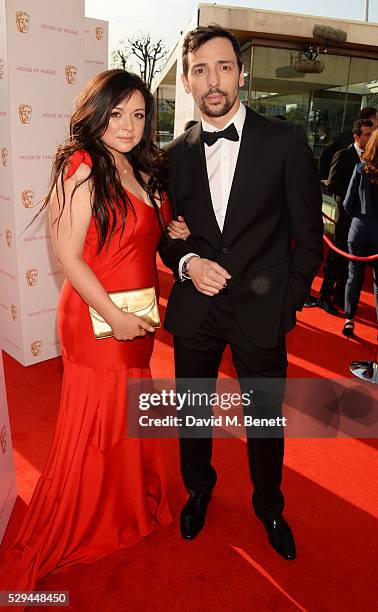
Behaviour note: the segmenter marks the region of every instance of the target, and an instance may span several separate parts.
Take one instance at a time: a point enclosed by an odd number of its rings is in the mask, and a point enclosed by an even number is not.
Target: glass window
[[[306,131],[309,142],[313,149],[315,158],[319,159],[326,146],[335,140],[339,142],[341,148],[352,141],[351,130],[360,108],[367,106],[378,106],[378,60],[326,54],[317,56],[324,66],[320,73],[305,73],[296,71],[296,62],[301,59],[301,51],[255,46],[253,52],[252,80],[249,106],[261,114],[272,117],[279,116],[303,125]]]
[[[369,106],[378,108],[378,61],[369,59],[359,58],[351,58],[351,64],[348,90],[353,94],[359,96],[361,99],[361,107]]]
[[[246,46],[242,47],[242,58],[244,69],[244,84],[240,91],[240,97],[243,103],[246,104],[248,103],[248,96],[250,77],[251,52],[252,45],[249,42]]]
[[[156,141],[158,146],[162,146],[167,143],[173,140],[174,130],[175,104],[175,92],[176,88],[175,85],[163,84],[158,88],[156,97],[157,99],[157,122]]]
[[[314,151],[315,157],[318,159],[324,147],[343,131],[345,120],[345,88],[347,84],[350,67],[350,58],[342,56],[322,55],[317,58],[323,63],[323,70],[319,73],[306,73],[297,71],[295,64],[303,58],[301,51],[262,47],[256,47],[253,54],[252,87],[250,104],[257,112],[269,116],[279,116],[303,125],[306,131],[308,140]],[[350,98],[349,103],[353,117],[358,111],[360,100]]]

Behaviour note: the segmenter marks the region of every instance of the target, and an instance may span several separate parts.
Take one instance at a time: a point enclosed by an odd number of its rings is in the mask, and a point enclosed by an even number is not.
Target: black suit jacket
[[[351,132],[347,131],[340,134],[331,142],[326,146],[320,156],[319,163],[319,170],[318,175],[320,180],[328,179],[333,158],[336,152],[342,149],[346,148],[353,143],[353,138]]]
[[[295,311],[301,309],[322,258],[322,240],[321,193],[312,154],[301,129],[288,122],[272,122],[247,109],[238,158],[228,204],[223,232],[219,229],[212,205],[203,146],[200,137],[201,127],[200,123],[177,138],[167,146],[170,163],[170,195],[176,215],[183,215],[192,235],[187,241],[169,241],[164,235],[160,245],[160,253],[164,262],[177,274],[177,266],[184,249],[215,261],[228,270],[233,278],[228,283],[235,316],[242,330],[254,345],[267,348],[277,346],[281,337],[295,325]],[[168,303],[165,324],[167,330],[181,338],[188,338],[196,332],[205,318],[212,297],[205,296],[196,290],[192,281],[175,282]]]
[[[335,154],[332,161],[330,172],[328,179],[328,188],[329,192],[336,196],[336,200],[341,203],[345,198],[355,165],[360,162],[359,156],[353,144],[351,144],[348,148],[339,150]]]

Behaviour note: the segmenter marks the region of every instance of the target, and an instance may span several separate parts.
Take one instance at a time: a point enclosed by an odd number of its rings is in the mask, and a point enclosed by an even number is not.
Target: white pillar
[[[364,19],[367,23],[369,20],[369,0],[365,0],[364,11]]]
[[[176,137],[184,131],[184,126],[187,121],[195,119],[199,121],[200,117],[198,110],[191,94],[186,94],[181,80],[182,70],[182,59],[181,55],[182,45],[186,34],[197,26],[198,22],[198,14],[196,13],[187,24],[182,34],[177,47],[176,82],[175,105],[174,137]]]

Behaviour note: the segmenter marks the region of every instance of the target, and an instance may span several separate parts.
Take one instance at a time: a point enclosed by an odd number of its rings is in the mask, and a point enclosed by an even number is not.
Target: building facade
[[[258,113],[270,117],[280,116],[303,126],[315,157],[319,161],[322,152],[328,144],[341,135],[350,136],[353,123],[360,108],[367,106],[378,106],[378,24],[334,19],[251,9],[201,4],[185,29],[163,70],[156,88],[158,115],[158,139],[161,145],[170,140],[181,132],[186,121],[199,118],[190,95],[185,94],[181,82],[181,49],[183,38],[187,32],[198,25],[215,23],[231,30],[237,37],[241,46],[244,61],[245,83],[241,93],[243,102]],[[340,42],[313,36],[314,26],[329,26],[333,32],[342,30],[347,39]],[[307,59],[316,59],[318,72],[302,72],[298,70],[299,63]]]

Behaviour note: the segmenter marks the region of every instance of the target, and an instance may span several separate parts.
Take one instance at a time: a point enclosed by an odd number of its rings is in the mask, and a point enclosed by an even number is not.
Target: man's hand
[[[194,257],[189,261],[188,274],[196,288],[200,292],[206,295],[211,296],[218,294],[220,290],[224,288],[227,280],[231,278],[230,274],[216,262],[204,258]]]

